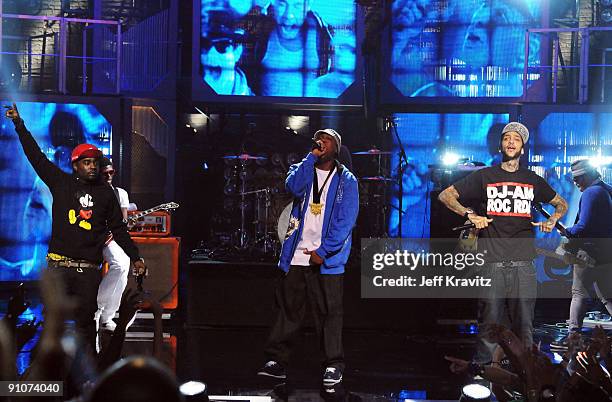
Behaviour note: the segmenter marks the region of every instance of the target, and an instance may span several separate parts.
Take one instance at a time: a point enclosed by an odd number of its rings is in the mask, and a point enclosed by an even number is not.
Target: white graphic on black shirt
[[[487,192],[487,215],[507,216],[531,218],[531,203],[534,199],[534,186],[530,184],[511,182],[487,183],[486,194]]]

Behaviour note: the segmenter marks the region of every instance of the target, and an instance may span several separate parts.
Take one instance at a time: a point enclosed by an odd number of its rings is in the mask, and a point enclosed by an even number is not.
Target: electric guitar
[[[152,213],[157,211],[164,210],[173,210],[178,208],[180,204],[173,202],[161,204],[147,210],[139,212],[135,214],[129,215],[127,220],[128,230],[130,230],[136,224],[139,219]]]
[[[596,265],[596,260],[591,257],[586,251],[581,248],[578,239],[571,237],[564,226],[560,222],[556,222],[555,226],[566,239],[562,239],[561,243],[555,251],[537,249],[538,253],[554,258],[560,259],[566,262],[584,265],[591,267]],[[532,208],[541,214],[548,220],[552,215],[544,209],[540,203],[533,203]]]

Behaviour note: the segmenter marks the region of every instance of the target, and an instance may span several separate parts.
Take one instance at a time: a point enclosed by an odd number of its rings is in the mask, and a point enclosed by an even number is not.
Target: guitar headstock
[[[179,206],[179,204],[174,202],[170,202],[168,203],[160,204],[159,209],[169,210],[173,210],[178,208]]]

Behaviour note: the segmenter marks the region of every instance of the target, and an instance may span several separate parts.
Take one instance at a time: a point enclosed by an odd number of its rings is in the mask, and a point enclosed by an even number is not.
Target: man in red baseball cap
[[[73,150],[71,154],[71,162],[76,162],[81,159],[89,157],[92,158],[102,158],[102,153],[95,145],[89,144],[83,143],[85,144],[80,144],[76,146]]]
[[[53,196],[52,219],[52,231],[48,249],[47,260],[48,268],[52,275],[57,275],[65,285],[67,294],[75,299],[74,317],[77,330],[91,348],[96,351],[96,326],[95,315],[97,308],[97,297],[98,287],[101,279],[100,268],[103,258],[102,254],[108,231],[112,232],[114,239],[131,259],[137,275],[143,275],[146,271],[146,267],[128,233],[116,196],[111,188],[99,180],[99,160],[103,153],[92,144],[81,144],[74,149],[71,155],[73,174],[67,174],[47,159],[20,117],[17,107],[14,103],[6,112],[6,117],[12,120],[26,156],[40,178],[49,188]]]

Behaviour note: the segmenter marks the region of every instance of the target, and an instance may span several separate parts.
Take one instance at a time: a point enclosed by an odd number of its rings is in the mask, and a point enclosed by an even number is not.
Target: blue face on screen
[[[223,95],[338,98],[354,80],[356,60],[355,14],[356,6],[352,0],[338,0],[331,2],[320,0],[272,0],[264,4],[249,1],[233,2],[201,0],[200,63],[202,79],[216,94]]]
[[[47,186],[38,178],[25,156],[12,123],[7,118],[0,121],[0,133],[3,145],[0,151],[0,191],[3,195],[0,199],[0,281],[14,281],[38,279],[41,268],[45,266],[47,247],[51,232],[51,214],[52,196]],[[48,158],[67,172],[71,172],[70,154],[75,145],[86,142],[96,145],[108,156],[111,148],[112,127],[103,115],[92,105],[22,102],[18,104],[20,114],[39,145]],[[11,104],[7,100],[2,104]]]
[[[525,28],[540,27],[540,0],[472,0],[466,1],[452,0],[448,1],[432,0],[394,0],[392,4],[392,24],[390,70],[392,84],[405,96],[517,97],[522,95],[522,77],[525,59]],[[539,66],[539,35],[530,35],[529,67]],[[539,78],[539,74],[530,74],[528,85]]]

